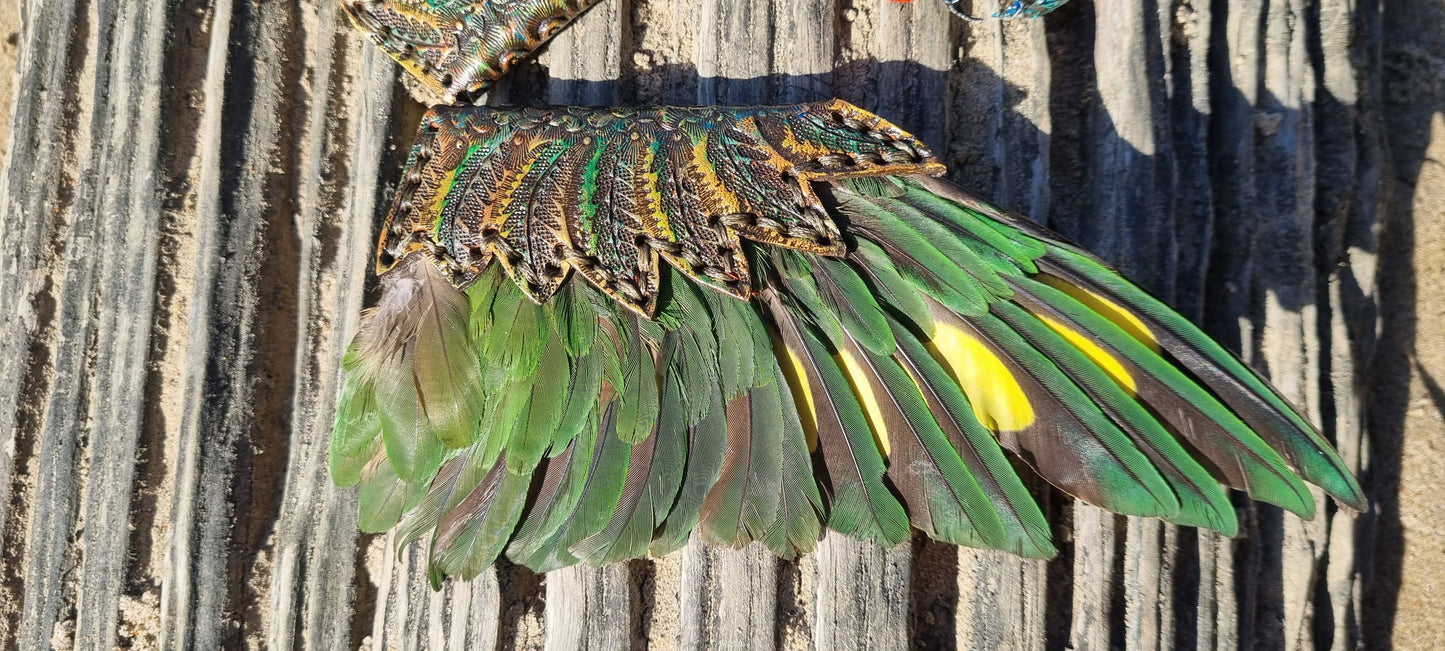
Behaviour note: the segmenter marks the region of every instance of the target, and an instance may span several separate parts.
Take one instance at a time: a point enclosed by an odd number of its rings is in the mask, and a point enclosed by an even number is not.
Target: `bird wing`
[[[362,525],[377,532],[402,524],[405,541],[430,534],[434,575],[473,576],[502,555],[538,569],[614,561],[677,548],[695,528],[707,543],[736,547],[757,541],[785,557],[810,550],[823,527],[887,545],[904,541],[914,527],[937,539],[1042,558],[1054,554],[1048,524],[1018,474],[1025,467],[1070,495],[1112,511],[1234,533],[1238,526],[1226,487],[1310,517],[1317,508],[1305,482],[1316,484],[1349,508],[1364,509],[1361,488],[1330,446],[1270,385],[1191,323],[1087,253],[1032,222],[989,206],[939,177],[945,170],[920,142],[878,117],[837,100],[788,107],[609,109],[434,108],[425,118],[379,244],[380,304],[368,312],[349,357],[330,464],[338,484],[360,484]]]

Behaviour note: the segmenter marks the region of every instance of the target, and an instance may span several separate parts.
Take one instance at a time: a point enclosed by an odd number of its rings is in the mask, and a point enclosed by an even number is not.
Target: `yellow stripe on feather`
[[[1022,431],[1034,423],[1035,415],[1027,396],[1004,362],[987,346],[978,339],[952,325],[938,321],[934,335],[927,345],[929,351],[959,385],[968,399],[980,423],[995,431]]]
[[[1146,324],[1130,311],[1105,297],[1086,289],[1074,285],[1060,278],[1047,275],[1039,275],[1036,279],[1068,295],[1118,326],[1134,338],[1147,346],[1157,353],[1160,349],[1158,342]]]
[[[775,353],[798,410],[801,423],[810,452],[815,452],[818,447],[818,430],[815,403],[801,357],[787,346],[779,334],[769,328],[769,333]]]
[[[1129,373],[1118,360],[1083,334],[1058,321],[1043,315],[1035,315],[1043,322],[1063,337],[1078,350],[1083,353],[1108,374],[1123,388],[1132,396],[1137,394],[1137,385]]]
[[[882,412],[864,369],[849,351],[844,350],[834,356],[846,376],[851,387],[862,405],[866,417],[871,427],[876,445],[886,462],[890,453],[890,442]]]

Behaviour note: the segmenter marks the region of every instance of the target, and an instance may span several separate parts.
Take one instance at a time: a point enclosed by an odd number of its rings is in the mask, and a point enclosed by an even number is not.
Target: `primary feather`
[[[758,541],[785,558],[811,550],[823,527],[887,545],[902,542],[914,527],[940,540],[1045,558],[1055,553],[1047,522],[1017,472],[1026,466],[1069,495],[1114,511],[1234,533],[1239,526],[1225,486],[1309,517],[1317,508],[1304,482],[1314,483],[1352,509],[1365,507],[1359,486],[1334,451],[1274,389],[1196,327],[1092,257],[1035,224],[985,205],[937,176],[943,171],[920,143],[880,119],[841,102],[757,109],[439,109],[428,115],[381,243],[382,290],[343,365],[347,374],[330,455],[337,484],[358,484],[362,527],[375,532],[399,525],[403,543],[429,534],[433,575],[474,576],[501,555],[539,570],[626,559],[680,548],[695,528],[707,544],[737,547]],[[521,194],[567,218],[540,217],[512,200]]]

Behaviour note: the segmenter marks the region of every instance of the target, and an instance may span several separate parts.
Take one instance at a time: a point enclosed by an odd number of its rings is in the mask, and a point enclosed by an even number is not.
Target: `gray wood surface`
[[[332,0],[20,1],[19,60],[0,197],[0,497],[0,641],[8,648],[322,649],[659,648],[1353,648],[1360,646],[1372,521],[1326,507],[1312,523],[1239,499],[1239,539],[1110,515],[1033,484],[1052,521],[1062,554],[1048,564],[919,540],[887,550],[828,535],[814,554],[783,562],[758,549],[711,550],[694,543],[670,557],[539,575],[505,563],[470,583],[428,588],[417,551],[356,533],[353,494],[331,486],[324,467],[341,354],[374,287],[371,241],[421,110],[395,66],[353,32]],[[929,142],[968,189],[1059,230],[1102,255],[1239,351],[1309,413],[1355,468],[1370,468],[1360,394],[1377,324],[1373,270],[1387,145],[1380,127],[1380,3],[1376,0],[1077,0],[1046,20],[961,22],[934,0],[605,0],[498,88],[491,101],[515,104],[778,103],[841,97],[875,111]]]

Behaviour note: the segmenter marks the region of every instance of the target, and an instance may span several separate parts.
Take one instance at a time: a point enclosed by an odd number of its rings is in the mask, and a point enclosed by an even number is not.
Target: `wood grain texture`
[[[759,548],[714,551],[694,542],[669,558],[538,575],[505,563],[474,581],[432,592],[421,573],[422,551],[356,532],[353,493],[332,487],[325,464],[341,354],[369,297],[371,240],[421,112],[391,62],[353,33],[331,0],[175,0],[146,8],[113,0],[20,0],[19,64],[0,185],[0,377],[0,594],[0,640],[6,648],[529,649],[1127,648],[1356,648],[1378,624],[1364,605],[1374,522],[1327,506],[1313,523],[1238,499],[1243,535],[1233,540],[1080,506],[1037,482],[1030,484],[1052,520],[1062,554],[1048,563],[922,541],[885,550],[833,535],[800,560],[778,561]],[[1390,151],[1382,122],[1381,3],[1362,0],[1074,1],[1046,20],[964,23],[933,0],[606,0],[501,84],[488,101],[513,104],[788,103],[840,97],[886,117],[930,143],[965,186],[1095,249],[1266,371],[1363,473],[1372,467],[1362,386],[1380,320],[1375,261]],[[1387,481],[1371,481],[1372,499],[1397,489]]]

